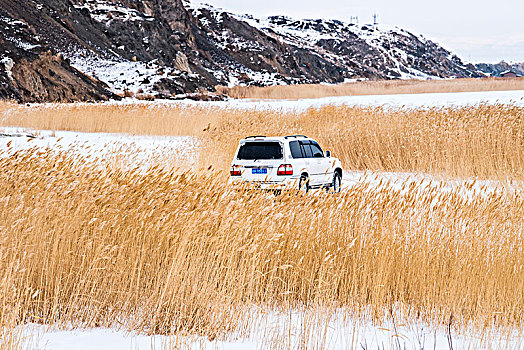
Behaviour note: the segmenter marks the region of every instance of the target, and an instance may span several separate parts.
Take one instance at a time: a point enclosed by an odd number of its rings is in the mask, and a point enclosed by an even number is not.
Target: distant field
[[[249,87],[237,86],[232,88],[218,87],[218,91],[233,98],[246,99],[293,99],[316,98],[336,96],[375,95],[432,93],[467,92],[524,90],[524,78],[485,78],[483,79],[429,80],[431,81],[409,80],[372,81],[345,83],[336,85],[309,84],[282,86],[284,85],[265,87]]]

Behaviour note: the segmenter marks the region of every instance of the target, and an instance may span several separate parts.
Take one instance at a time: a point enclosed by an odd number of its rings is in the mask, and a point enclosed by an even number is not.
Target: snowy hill
[[[376,79],[417,79],[459,77],[477,77],[481,76],[473,66],[464,64],[458,57],[435,43],[401,29],[372,25],[358,25],[346,23],[336,20],[298,20],[283,16],[272,16],[261,20],[248,15],[237,15],[206,5],[198,7],[190,7],[194,15],[211,36],[215,44],[243,64],[243,71],[232,64],[230,69],[238,74],[246,73],[250,79],[247,83],[270,84],[282,80],[281,75],[297,79],[301,82],[339,82],[349,79],[367,78]],[[267,41],[275,40],[289,48],[275,60],[273,45]],[[297,58],[283,67],[282,63],[288,57]],[[286,72],[286,68],[292,68],[291,72]]]
[[[281,16],[257,19],[252,16],[235,14],[206,5],[196,6],[180,0],[6,0],[0,3],[1,24],[0,45],[0,97],[14,98],[22,101],[65,100],[87,100],[113,97],[112,93],[143,93],[165,98],[177,98],[204,91],[213,92],[216,85],[262,85],[301,83],[336,83],[354,79],[383,79],[477,77],[483,76],[474,66],[464,64],[459,58],[432,41],[397,28],[368,25],[355,25],[334,20],[297,20]],[[39,90],[56,89],[54,94],[34,93],[27,81],[27,72],[33,72],[42,60],[62,69],[51,69],[54,75],[48,74],[47,68],[34,76],[45,75],[39,86]],[[60,78],[69,84],[59,84]],[[85,91],[81,95],[70,91]]]

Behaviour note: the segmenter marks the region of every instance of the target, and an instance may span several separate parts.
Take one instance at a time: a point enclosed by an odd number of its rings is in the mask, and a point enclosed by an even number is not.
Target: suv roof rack
[[[285,136],[285,139],[292,138],[297,138],[301,137],[304,138],[308,138],[307,136],[303,135],[288,135],[290,136]]]
[[[249,136],[244,139],[255,138],[264,138],[267,136],[263,135],[252,135],[254,136]]]

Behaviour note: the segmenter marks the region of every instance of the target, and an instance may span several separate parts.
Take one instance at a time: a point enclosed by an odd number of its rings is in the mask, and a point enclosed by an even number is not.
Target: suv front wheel
[[[335,172],[333,176],[332,184],[331,185],[333,193],[339,193],[341,190],[341,177],[339,173],[337,172]]]

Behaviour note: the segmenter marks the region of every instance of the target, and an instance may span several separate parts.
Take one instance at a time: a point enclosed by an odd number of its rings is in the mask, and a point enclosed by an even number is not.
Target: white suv
[[[312,188],[331,188],[335,192],[340,192],[342,177],[342,168],[340,160],[331,156],[330,151],[324,152],[317,142],[303,135],[293,135],[282,137],[250,136],[240,141],[233,161],[231,166],[229,182],[233,184],[242,183],[248,183],[257,188],[268,189],[294,188],[308,190]]]

